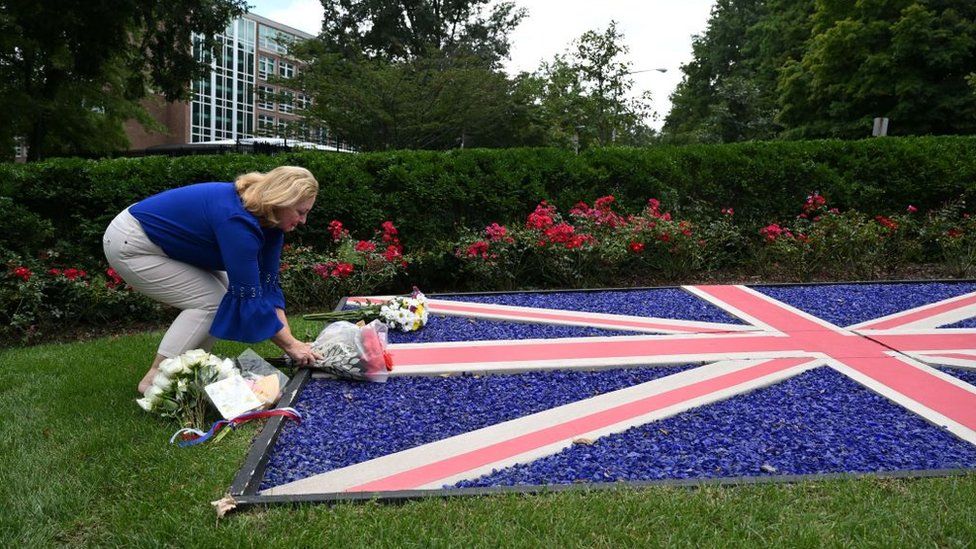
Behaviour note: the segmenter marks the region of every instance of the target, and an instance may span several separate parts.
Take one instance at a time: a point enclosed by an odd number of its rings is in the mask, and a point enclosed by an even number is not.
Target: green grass
[[[150,546],[541,546],[695,545],[720,546],[790,545],[969,546],[976,540],[976,476],[909,480],[860,479],[730,487],[623,489],[606,492],[577,492],[424,500],[392,505],[374,503],[290,506],[246,510],[217,521],[209,502],[223,496],[242,461],[257,427],[241,428],[214,445],[182,449],[166,444],[175,426],[143,413],[135,404],[136,388],[161,334],[145,334],[0,351],[0,546],[101,545]],[[221,342],[214,352],[234,356],[246,346]],[[265,356],[275,355],[275,348],[265,344],[254,349]],[[296,320],[299,335],[309,329]]]

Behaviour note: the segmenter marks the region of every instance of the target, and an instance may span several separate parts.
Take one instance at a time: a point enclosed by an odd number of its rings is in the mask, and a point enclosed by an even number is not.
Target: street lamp
[[[649,72],[654,72],[665,73],[669,70],[666,68],[655,68],[651,69],[646,69],[631,71],[624,74],[633,74]]]

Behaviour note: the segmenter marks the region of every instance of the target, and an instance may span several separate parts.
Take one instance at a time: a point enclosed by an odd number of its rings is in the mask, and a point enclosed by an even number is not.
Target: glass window
[[[275,74],[275,60],[276,59],[264,56],[260,56],[258,66],[258,77],[264,80],[266,80]]]
[[[282,91],[280,95],[279,100],[278,110],[283,113],[294,113],[293,98],[293,93],[289,91]]]
[[[294,64],[285,61],[281,61],[280,64],[279,75],[285,78],[292,78],[295,74],[295,68]]]
[[[276,108],[275,99],[275,87],[260,85],[258,88],[258,97],[256,105],[258,109],[273,110]]]

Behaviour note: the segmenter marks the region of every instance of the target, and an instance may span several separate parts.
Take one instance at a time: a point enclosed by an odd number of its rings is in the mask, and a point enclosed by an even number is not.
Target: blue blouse
[[[210,271],[227,271],[229,287],[220,304],[209,333],[218,338],[252,343],[266,340],[278,332],[283,326],[276,313],[276,309],[285,309],[285,300],[278,281],[280,258],[284,235],[280,229],[262,227],[256,217],[245,209],[233,183],[216,182],[195,184],[165,191],[145,199],[129,208],[130,213],[139,221],[147,236],[171,258]]]

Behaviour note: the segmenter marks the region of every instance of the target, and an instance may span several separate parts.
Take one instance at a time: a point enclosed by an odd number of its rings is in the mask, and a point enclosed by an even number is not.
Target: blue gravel
[[[796,286],[758,286],[753,289],[839,326],[849,326],[911,308],[976,291],[976,283],[906,283],[884,284],[848,284]]]
[[[976,447],[929,423],[831,369],[822,367],[779,384],[597,440],[594,445],[575,445],[555,455],[526,464],[516,465],[471,481],[459,482],[456,487],[473,487],[727,477],[976,467]]]
[[[546,371],[512,375],[391,378],[386,384],[325,380],[313,380],[309,382],[294,405],[305,417],[301,425],[289,423],[284,427],[272,453],[262,485],[266,488],[438,440],[575,401],[673,374],[698,365],[620,369],[596,372],[584,371]]]
[[[506,469],[460,487],[676,478],[693,478],[968,467],[976,467],[976,447],[960,440],[825,367],[770,387],[605,438],[590,446],[574,446],[557,455]],[[287,425],[275,447],[262,485],[268,487],[329,470],[680,371],[685,368],[641,368],[595,372],[550,371],[502,376],[434,378],[395,378],[385,385],[321,380],[310,383],[296,405],[308,417],[302,426]],[[976,291],[976,284],[968,283],[854,284],[816,286],[756,287],[758,291],[843,327],[909,308]],[[722,322],[738,322],[717,308],[678,289],[440,297],[449,299]],[[573,337],[634,333],[578,327],[552,326],[433,316],[427,327],[417,333],[391,333],[391,342],[406,342]],[[976,386],[976,371],[944,367],[943,371]],[[975,318],[951,326],[976,327]]]
[[[976,328],[976,317],[972,317],[955,323],[947,325],[941,326],[943,328]]]
[[[954,367],[936,367],[940,370],[967,383],[976,387],[976,371],[969,369]]]

